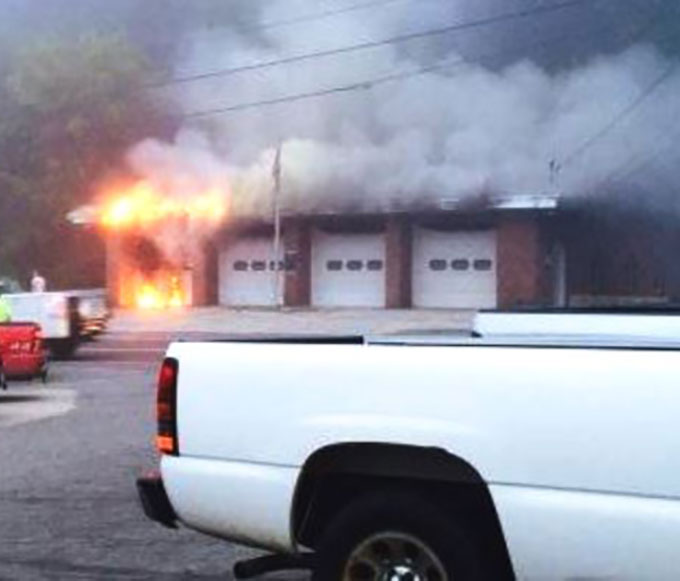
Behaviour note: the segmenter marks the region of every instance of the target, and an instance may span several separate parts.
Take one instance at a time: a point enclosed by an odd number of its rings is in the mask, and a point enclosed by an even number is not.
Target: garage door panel
[[[384,236],[380,234],[330,234],[315,230],[312,242],[312,304],[316,306],[333,307],[383,307],[385,303],[385,249]]]
[[[497,301],[496,248],[496,239],[494,231],[444,232],[420,228],[414,231],[413,262],[413,305],[419,307],[466,308],[495,308]]]
[[[278,260],[274,260],[273,251],[273,239],[263,237],[238,239],[220,252],[219,269],[219,304],[230,306],[273,306],[280,304],[282,291],[282,275],[277,278],[276,271],[282,268],[282,252],[279,252]],[[275,287],[278,281],[278,288],[275,296]]]

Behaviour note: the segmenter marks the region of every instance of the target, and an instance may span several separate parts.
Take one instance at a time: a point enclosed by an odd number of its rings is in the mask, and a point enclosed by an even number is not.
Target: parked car
[[[235,572],[240,579],[283,568],[311,567],[314,581],[411,579],[471,581],[596,579],[675,580],[680,574],[680,472],[676,458],[680,448],[678,370],[680,363],[680,316],[560,315],[530,318],[481,315],[472,336],[427,335],[394,337],[251,341],[179,342],[171,344],[159,376],[157,448],[162,454],[159,474],[137,481],[147,516],[172,528],[181,524],[216,537],[266,549],[276,554],[237,564]]]

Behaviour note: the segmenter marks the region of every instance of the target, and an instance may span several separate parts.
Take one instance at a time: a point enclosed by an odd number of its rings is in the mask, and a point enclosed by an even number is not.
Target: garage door
[[[333,307],[383,307],[385,303],[385,243],[383,234],[330,234],[315,230],[312,240],[312,304],[316,306]]]
[[[494,231],[444,232],[417,228],[414,232],[413,263],[413,304],[418,307],[468,308],[495,308],[497,301],[496,237]]]
[[[275,294],[275,287],[277,283],[276,268],[281,268],[281,261],[273,261],[273,239],[268,237],[251,237],[237,240],[221,251],[219,262],[219,298],[220,304],[230,306],[273,306],[280,303],[282,292],[280,287]],[[283,286],[283,275],[279,279],[279,287]]]

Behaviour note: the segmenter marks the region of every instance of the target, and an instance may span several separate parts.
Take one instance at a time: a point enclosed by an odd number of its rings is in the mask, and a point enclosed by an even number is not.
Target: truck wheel
[[[364,497],[347,506],[330,524],[324,533],[317,547],[312,581],[480,581],[482,567],[473,542],[456,523],[435,505],[412,493],[387,492]]]

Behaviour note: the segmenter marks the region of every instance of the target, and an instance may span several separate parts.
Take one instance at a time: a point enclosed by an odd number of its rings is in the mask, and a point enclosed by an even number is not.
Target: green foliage
[[[109,105],[141,88],[147,74],[147,67],[142,55],[121,37],[115,36],[102,37],[87,36],[68,43],[58,40],[41,40],[19,52],[18,56],[8,80],[9,93],[18,103],[32,108],[38,112],[64,112],[76,110],[85,113],[94,110],[105,112]]]
[[[59,277],[67,287],[70,271],[73,279],[82,275],[78,252],[72,253],[71,239],[78,236],[66,227],[66,214],[76,206],[90,202],[100,181],[120,169],[126,149],[141,139],[165,133],[173,125],[170,114],[153,101],[145,87],[152,78],[149,65],[141,52],[119,35],[90,35],[73,39],[41,39],[28,43],[16,54],[0,92],[0,271],[23,276],[35,267]],[[101,279],[103,275],[103,252],[99,264],[92,278]],[[102,248],[94,239],[89,248],[83,248],[82,253]],[[90,265],[96,262],[89,256]]]

